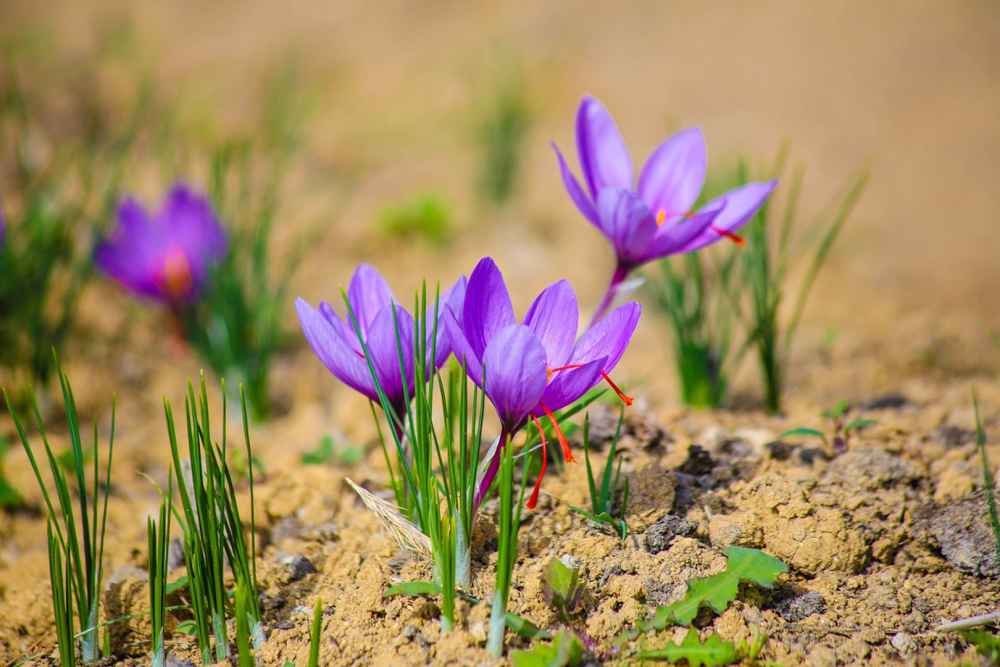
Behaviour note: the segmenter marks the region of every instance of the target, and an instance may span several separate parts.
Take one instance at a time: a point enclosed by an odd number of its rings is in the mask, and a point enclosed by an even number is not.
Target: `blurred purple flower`
[[[500,444],[480,485],[476,498],[477,507],[499,469],[501,447],[531,420],[543,415],[549,417],[558,435],[566,460],[573,461],[569,447],[552,413],[575,402],[604,378],[627,404],[631,402],[608,377],[626,349],[640,317],[641,309],[639,303],[628,303],[617,309],[576,341],[579,319],[577,300],[573,288],[565,279],[555,283],[541,292],[529,308],[523,322],[516,323],[510,298],[501,273],[492,259],[487,257],[481,260],[469,278],[461,319],[450,308],[443,314],[453,350],[474,382],[481,386],[485,374],[485,392],[495,407],[501,423]],[[543,467],[528,505],[534,508],[547,457],[543,450]]]
[[[116,228],[100,243],[95,252],[95,263],[102,270],[138,296],[154,299],[175,307],[189,305],[198,299],[207,282],[210,266],[224,258],[226,251],[226,233],[213,211],[207,198],[183,184],[176,184],[169,191],[157,212],[151,216],[139,201],[126,197],[118,207]]]
[[[609,112],[597,99],[585,95],[579,107],[576,120],[577,151],[586,189],[581,186],[557,146],[553,143],[565,188],[579,210],[611,243],[616,254],[617,266],[607,294],[593,320],[598,321],[610,306],[619,285],[633,269],[649,261],[670,255],[695,251],[726,237],[742,245],[743,241],[735,233],[753,218],[778,182],[748,183],[709,202],[696,211],[691,210],[699,196],[705,180],[707,159],[704,140],[698,127],[687,129],[667,139],[651,155],[645,164],[636,183],[630,153]]]
[[[331,373],[347,385],[377,403],[380,399],[377,386],[381,387],[398,421],[390,420],[400,436],[407,405],[414,392],[414,355],[416,322],[409,312],[398,304],[387,283],[373,267],[362,263],[355,271],[347,292],[347,298],[370,356],[375,373],[373,377],[349,314],[342,320],[327,301],[321,302],[318,311],[301,298],[297,298],[295,306],[306,338],[315,353]],[[439,296],[438,317],[447,309],[462,309],[467,280],[463,275],[453,286]],[[435,340],[433,366],[440,367],[451,353],[448,335],[439,323]],[[427,352],[431,352],[430,336],[434,331],[435,308],[432,303],[426,314],[428,333]],[[400,366],[400,346],[405,367],[406,387],[402,384],[404,374]]]

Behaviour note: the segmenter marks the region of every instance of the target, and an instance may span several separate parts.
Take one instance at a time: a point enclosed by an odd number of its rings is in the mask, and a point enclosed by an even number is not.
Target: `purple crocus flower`
[[[744,243],[735,233],[753,218],[778,182],[748,183],[709,202],[696,211],[691,211],[704,185],[707,160],[704,140],[698,127],[687,129],[667,139],[651,154],[635,183],[631,154],[606,107],[593,97],[584,96],[577,113],[576,124],[577,151],[586,189],[582,187],[554,142],[563,181],[570,197],[584,217],[609,239],[616,253],[617,264],[610,286],[592,321],[598,322],[610,307],[619,286],[632,270],[649,261],[670,255],[695,251],[724,238]]]
[[[347,385],[375,402],[380,402],[378,387],[382,388],[396,419],[389,419],[400,438],[408,402],[414,394],[414,351],[416,336],[416,322],[409,312],[397,303],[387,283],[373,267],[362,263],[355,270],[347,292],[347,298],[370,356],[375,373],[373,377],[349,314],[341,319],[327,301],[320,302],[319,311],[299,297],[295,305],[306,338],[315,353],[331,373]],[[438,316],[446,309],[462,309],[467,279],[463,276],[439,297]],[[434,351],[433,366],[440,367],[452,352],[443,326],[438,325]],[[432,304],[425,316],[429,334],[433,333],[435,308]],[[400,345],[405,366],[406,388],[403,383],[404,373],[400,366]],[[428,356],[432,348],[428,340]]]
[[[555,283],[541,292],[529,308],[522,324],[516,322],[510,298],[501,273],[492,259],[487,257],[481,260],[470,276],[460,322],[455,310],[447,309],[444,318],[455,354],[464,364],[468,375],[480,386],[485,375],[485,392],[495,407],[501,423],[500,444],[477,491],[475,505],[479,505],[499,469],[500,448],[532,419],[537,422],[539,415],[548,416],[555,427],[567,461],[573,460],[569,447],[552,413],[576,401],[604,378],[628,405],[632,401],[607,377],[624,353],[639,320],[641,309],[639,303],[628,303],[618,308],[576,341],[579,317],[577,300],[573,288],[565,279]],[[543,467],[528,505],[534,509],[547,457],[543,451]]]
[[[170,189],[156,214],[150,215],[140,202],[129,196],[120,203],[117,212],[117,226],[95,251],[95,262],[98,267],[136,295],[167,303],[173,307],[184,307],[196,301],[207,283],[210,266],[224,258],[226,251],[226,233],[213,211],[207,198],[183,184],[176,184]]]

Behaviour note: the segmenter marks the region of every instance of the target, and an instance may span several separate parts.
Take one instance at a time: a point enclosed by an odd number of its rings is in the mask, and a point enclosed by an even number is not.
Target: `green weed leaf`
[[[825,434],[818,430],[809,428],[796,428],[784,432],[779,437],[780,440],[786,437],[801,436],[806,436],[817,437],[825,441],[826,439]]]
[[[664,659],[674,662],[685,659],[690,667],[714,667],[731,664],[737,661],[738,657],[736,646],[732,643],[721,640],[719,636],[715,634],[710,635],[704,643],[700,642],[697,630],[691,629],[680,645],[669,643],[665,648],[637,653],[635,657],[642,659]]]
[[[635,638],[641,633],[661,630],[671,624],[689,626],[702,606],[708,606],[717,614],[722,613],[737,596],[740,583],[752,583],[767,588],[772,587],[778,575],[787,571],[787,565],[759,550],[735,546],[725,549],[724,554],[729,558],[725,572],[704,578],[689,581],[685,598],[668,606],[660,606],[651,620],[638,624],[636,629],[619,637],[617,644]]]
[[[574,633],[565,630],[559,632],[551,644],[536,643],[531,650],[520,650],[512,652],[511,656],[514,667],[565,667],[579,665],[582,661],[585,650],[582,642]]]

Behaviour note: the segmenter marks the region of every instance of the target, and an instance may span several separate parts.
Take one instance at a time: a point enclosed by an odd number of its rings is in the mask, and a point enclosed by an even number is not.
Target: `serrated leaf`
[[[843,432],[845,435],[850,432],[850,431],[864,426],[878,423],[876,419],[863,418],[859,418],[854,420],[849,423],[844,427]]]
[[[398,595],[416,596],[419,595],[435,595],[441,593],[441,586],[435,583],[415,581],[413,582],[405,582],[392,587],[383,592],[382,597],[386,598]]]
[[[791,436],[806,436],[817,437],[825,441],[826,437],[824,433],[818,430],[809,428],[796,428],[784,432],[778,437],[781,439]]]
[[[637,653],[635,657],[642,659],[664,659],[674,662],[685,659],[690,667],[717,667],[734,663],[738,658],[737,650],[733,643],[721,640],[719,636],[715,634],[710,635],[704,643],[700,642],[697,630],[691,629],[680,645],[669,643],[665,648]]]
[[[772,587],[778,575],[787,571],[787,567],[783,562],[756,549],[732,546],[722,552],[728,557],[727,567],[724,572],[701,579],[690,580],[684,599],[670,605],[658,607],[653,617],[648,621],[638,624],[636,630],[619,638],[619,642],[636,637],[639,633],[661,630],[671,623],[687,626],[692,622],[703,605],[709,606],[717,613],[723,613],[730,602],[736,599],[740,583],[750,582],[766,588]]]
[[[581,641],[574,633],[566,631],[560,631],[556,636],[552,644],[536,643],[531,650],[520,650],[512,652],[511,656],[514,667],[569,667],[577,665],[581,662],[586,648]]]

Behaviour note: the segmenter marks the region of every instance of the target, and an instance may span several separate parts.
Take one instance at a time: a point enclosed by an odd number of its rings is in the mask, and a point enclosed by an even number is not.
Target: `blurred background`
[[[803,216],[815,214],[860,169],[869,168],[873,178],[819,278],[792,355],[789,392],[810,391],[812,405],[839,396],[867,397],[895,387],[908,372],[991,373],[1000,365],[986,331],[997,326],[1000,234],[1000,6],[992,2],[630,2],[292,2],[38,2],[6,0],[0,6],[0,39],[49,65],[54,96],[93,87],[114,120],[116,104],[132,99],[137,80],[149,81],[161,99],[177,100],[179,122],[197,133],[242,126],[260,112],[265,80],[291,62],[308,101],[309,115],[275,226],[273,249],[280,260],[307,229],[313,232],[290,289],[310,301],[335,300],[359,261],[370,262],[386,275],[398,295],[408,295],[422,277],[449,284],[484,255],[494,256],[511,286],[520,314],[540,288],[564,276],[575,285],[585,312],[597,305],[614,259],[604,239],[580,217],[563,190],[550,140],[573,156],[573,118],[582,93],[594,94],[610,108],[638,164],[671,132],[697,124],[707,138],[710,168],[747,155],[754,164],[767,165],[785,140],[806,169]],[[677,391],[662,322],[647,314],[620,374],[655,407],[676,405]],[[80,310],[84,329],[135,327],[136,353],[176,360],[163,350],[156,318],[110,300],[111,286],[90,289]],[[345,393],[296,338],[296,355],[276,362],[275,382],[287,403],[296,397],[334,399]],[[481,162],[497,134],[514,139],[516,167],[503,176],[485,174]],[[139,169],[124,174],[122,187],[154,205],[167,184]],[[172,365],[180,378],[198,372],[195,360]],[[756,371],[750,366],[736,380],[737,396]],[[90,59],[100,64],[76,81],[79,64]],[[156,390],[180,391],[171,375]],[[298,328],[290,307],[284,316],[295,336]]]

